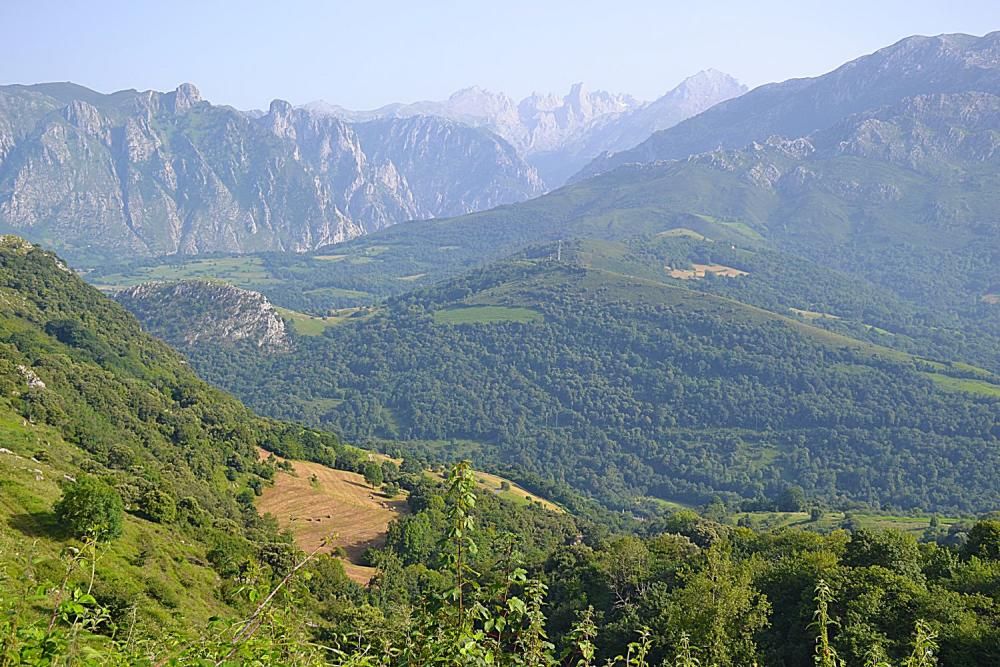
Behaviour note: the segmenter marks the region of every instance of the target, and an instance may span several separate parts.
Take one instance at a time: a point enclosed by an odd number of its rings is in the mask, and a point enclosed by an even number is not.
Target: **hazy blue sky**
[[[208,100],[243,108],[264,107],[276,96],[298,104],[320,98],[359,109],[389,102],[440,98],[471,84],[522,96],[533,91],[563,91],[576,80],[591,86],[653,99],[693,72],[710,67],[729,72],[750,85],[822,73],[843,62],[913,34],[952,32],[986,33],[1000,28],[1000,0],[833,0],[757,1],[502,0],[496,3],[473,0],[352,1],[246,0],[227,2],[208,0],[0,0],[0,83],[70,80],[106,92],[124,88],[169,90],[185,80],[196,84]]]

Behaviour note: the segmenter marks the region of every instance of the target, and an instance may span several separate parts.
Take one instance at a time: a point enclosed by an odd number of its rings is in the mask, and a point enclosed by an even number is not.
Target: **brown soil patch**
[[[405,495],[390,500],[372,489],[360,474],[330,468],[316,463],[292,461],[295,475],[278,470],[273,487],[267,487],[258,501],[258,511],[274,515],[282,529],[287,528],[292,532],[299,547],[309,553],[325,540],[330,539],[323,551],[332,552],[338,548],[343,548],[347,556],[344,562],[345,571],[350,578],[364,585],[375,575],[375,569],[360,564],[366,548],[383,545],[388,524],[395,518],[406,512]],[[261,450],[261,458],[267,458],[270,454]]]
[[[719,264],[693,264],[691,269],[673,269],[669,266],[665,268],[670,277],[684,280],[699,279],[703,279],[707,274],[711,274],[722,277],[733,278],[748,275],[745,271]]]

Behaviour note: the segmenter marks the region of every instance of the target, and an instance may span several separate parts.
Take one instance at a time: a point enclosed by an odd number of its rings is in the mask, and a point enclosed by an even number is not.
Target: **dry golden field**
[[[721,277],[733,278],[748,275],[745,271],[719,264],[692,264],[692,269],[673,269],[670,267],[665,267],[670,277],[684,280],[701,279],[710,273]]]
[[[330,553],[342,547],[346,555],[344,565],[346,573],[354,580],[366,585],[376,571],[372,568],[361,565],[363,553],[368,547],[380,545],[384,539],[389,522],[406,511],[405,494],[390,500],[368,486],[361,474],[332,469],[316,463],[293,461],[294,474],[278,470],[274,485],[265,489],[258,502],[258,511],[274,515],[280,526],[291,530],[299,547],[309,553],[326,539],[330,540],[326,548]],[[262,459],[271,456],[262,450]]]

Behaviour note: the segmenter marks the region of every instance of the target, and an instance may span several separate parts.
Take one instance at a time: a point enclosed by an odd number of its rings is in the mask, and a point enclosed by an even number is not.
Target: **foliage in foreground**
[[[29,561],[20,580],[3,580],[0,665],[337,665],[363,667],[438,665],[676,667],[787,664],[931,667],[947,649],[956,664],[982,664],[997,653],[996,604],[1000,578],[996,561],[934,547],[922,554],[915,543],[899,533],[859,533],[849,539],[842,534],[826,538],[793,532],[769,538],[738,529],[726,538],[679,525],[651,540],[618,537],[593,550],[582,567],[569,561],[590,547],[571,545],[551,555],[549,564],[533,572],[523,566],[512,541],[497,538],[481,525],[475,479],[467,463],[455,465],[441,494],[431,496],[427,511],[441,511],[443,533],[437,547],[438,570],[414,563],[423,581],[415,581],[390,548],[384,552],[381,571],[364,598],[329,596],[319,624],[301,614],[302,602],[322,579],[317,552],[298,557],[277,580],[260,576],[260,565],[248,561],[238,577],[238,593],[247,603],[241,619],[215,619],[193,637],[141,637],[128,622],[115,622],[94,596],[94,564],[105,547],[93,537],[67,552],[65,574],[56,586],[42,583]],[[930,579],[943,580],[946,571],[957,589],[974,590],[982,625],[977,631],[967,613],[960,624],[944,622],[960,599],[956,590],[934,589],[935,604],[923,607],[916,590]],[[982,555],[997,547],[995,522],[983,521],[972,549]],[[899,602],[930,617],[901,621],[890,607]],[[782,637],[800,653],[784,655],[765,645]],[[878,620],[901,623],[891,635],[882,633]],[[497,556],[489,565],[483,561],[480,542]],[[30,608],[46,608],[49,613],[30,623]],[[399,587],[424,587],[414,595]],[[803,595],[802,605],[786,597]],[[672,570],[653,575],[667,563]],[[701,534],[704,547],[691,542]]]

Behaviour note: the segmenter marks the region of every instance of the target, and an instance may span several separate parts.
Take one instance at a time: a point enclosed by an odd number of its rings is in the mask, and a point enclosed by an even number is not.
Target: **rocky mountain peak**
[[[292,140],[296,139],[296,130],[294,125],[293,112],[293,108],[291,104],[284,100],[276,99],[271,102],[268,113],[263,119],[268,125],[271,130],[276,136]]]
[[[92,105],[82,100],[72,100],[63,111],[64,116],[69,123],[87,134],[94,136],[99,136],[104,134],[104,126],[103,117],[98,109]]]
[[[268,112],[253,116],[202,101],[195,87],[186,84],[168,93],[123,91],[108,96],[76,86],[59,87],[57,98],[16,86],[0,86],[0,228],[49,241],[74,260],[85,246],[118,256],[313,249],[407,220],[458,215],[526,199],[542,191],[536,172],[506,143],[487,130],[427,116],[416,126],[393,116],[359,134],[359,125],[292,107],[284,100],[273,101]],[[187,122],[193,109],[208,111],[195,123]]]
[[[270,104],[268,113],[272,116],[288,116],[291,114],[293,107],[289,102],[279,99],[274,99]]]
[[[730,75],[711,68],[699,72],[683,80],[671,93],[677,96],[689,99],[706,97],[721,98],[726,99],[740,95],[747,91],[747,87]]]
[[[593,176],[627,163],[679,159],[718,147],[734,149],[775,134],[790,137],[806,136],[829,128],[851,115],[896,104],[903,99],[922,95],[947,94],[975,91],[996,94],[1000,91],[1000,31],[982,36],[955,34],[930,37],[914,36],[853,60],[821,76],[791,80],[761,86],[737,98],[715,106],[684,123],[657,132],[633,148],[597,158],[574,176],[573,181]]]
[[[203,101],[199,90],[194,84],[188,83],[181,83],[176,90],[168,95],[168,104],[177,115],[188,111],[199,103]]]

